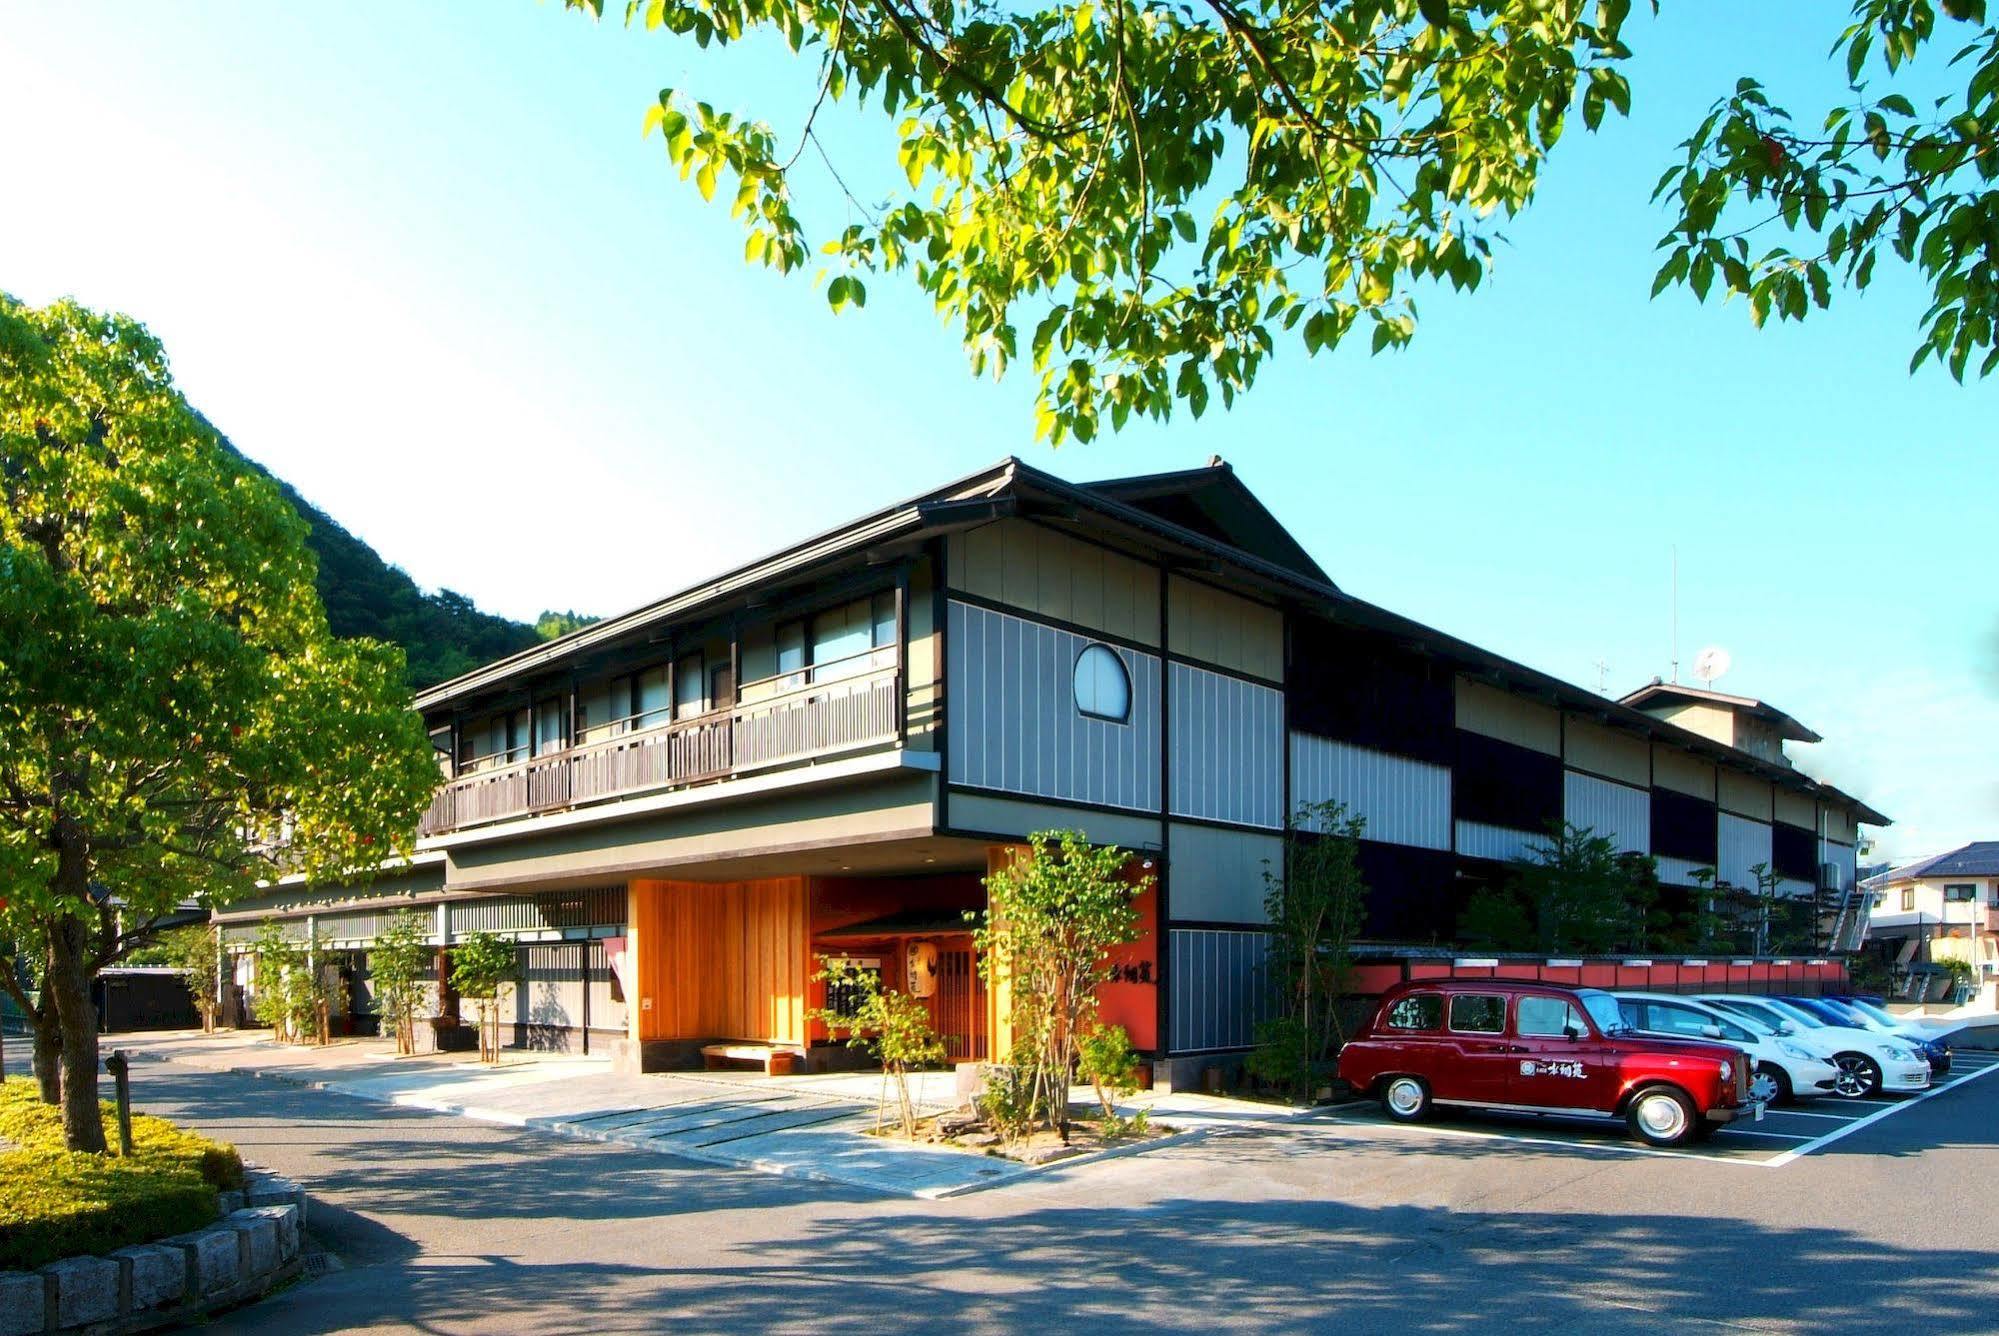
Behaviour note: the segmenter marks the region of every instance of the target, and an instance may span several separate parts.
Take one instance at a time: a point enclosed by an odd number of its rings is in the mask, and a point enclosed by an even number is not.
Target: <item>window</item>
[[[664,664],[638,674],[634,680],[633,718],[632,727],[643,730],[668,721],[668,669]]]
[[[1943,896],[1946,903],[1963,903],[1976,901],[1976,884],[1946,884],[1943,888]]]
[[[1499,1034],[1505,1031],[1506,997],[1498,995],[1461,994],[1450,998],[1450,1029],[1459,1032]]]
[[[566,745],[566,723],[567,705],[565,700],[550,698],[537,703],[534,710],[534,751],[537,756],[544,756],[563,750]]]
[[[1414,994],[1400,999],[1389,1011],[1386,1021],[1387,1028],[1406,1030],[1434,1030],[1440,1027],[1443,1014],[1443,1000],[1438,994]]]
[[[1900,895],[1900,907],[1903,912],[1909,912],[1915,909],[1916,894],[1914,887],[1904,887]]]
[[[805,684],[804,672],[807,662],[805,623],[801,619],[778,624],[775,631],[776,671],[781,678],[780,689],[787,689]]]
[[[707,708],[704,656],[699,652],[683,656],[676,661],[674,671],[674,718],[679,719],[689,718],[705,713]]]
[[[1130,678],[1122,657],[1107,644],[1094,643],[1085,647],[1077,657],[1074,670],[1074,695],[1077,708],[1085,716],[1118,723],[1129,723],[1131,704]]]
[[[1717,1019],[1691,1007],[1647,1001],[1644,1005],[1646,1017],[1642,1028],[1664,1034],[1693,1038],[1707,1038],[1709,1030],[1720,1029],[1720,1024]]]
[[[830,682],[858,676],[892,662],[896,637],[895,595],[886,591],[818,612],[809,618],[779,623],[774,631],[777,686],[781,691],[814,682]]]
[[[813,682],[825,682],[860,675],[891,661],[896,632],[894,593],[885,591],[817,614],[813,617],[810,656]]]
[[[1579,1035],[1588,1035],[1588,1029],[1576,1008],[1564,999],[1544,996],[1524,996],[1518,1001],[1516,1019],[1516,1033],[1522,1036],[1560,1036],[1572,1029]]]

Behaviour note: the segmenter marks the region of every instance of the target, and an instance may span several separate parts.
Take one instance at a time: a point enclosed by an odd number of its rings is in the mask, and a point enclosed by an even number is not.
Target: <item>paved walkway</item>
[[[1299,1112],[1281,1107],[1193,1094],[1142,1095],[1126,1109],[1149,1108],[1153,1122],[1176,1134],[1035,1167],[1001,1157],[874,1137],[880,1074],[840,1074],[782,1077],[743,1072],[618,1075],[607,1059],[513,1053],[492,1068],[459,1054],[396,1058],[385,1040],[347,1040],[322,1048],[276,1046],[256,1032],[176,1033],[121,1037],[112,1044],[144,1056],[219,1071],[236,1071],[368,1100],[689,1159],[860,1187],[896,1196],[933,1199],[955,1196],[1041,1174],[1073,1171],[1088,1164],[1197,1137],[1289,1121]],[[947,1110],[957,1102],[950,1073],[928,1073],[916,1078],[913,1096],[926,1114]]]

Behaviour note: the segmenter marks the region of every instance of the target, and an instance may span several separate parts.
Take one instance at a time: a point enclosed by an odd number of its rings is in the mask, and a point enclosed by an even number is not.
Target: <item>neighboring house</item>
[[[1870,899],[1868,940],[1889,962],[1902,967],[1940,964],[1949,960],[1966,960],[1978,970],[1986,998],[1990,1001],[1999,972],[1999,841],[1980,841],[1880,873],[1862,884]]]
[[[1103,996],[1105,1012],[1162,1062],[1246,1048],[1265,1005],[1264,869],[1279,864],[1285,817],[1304,803],[1338,799],[1367,820],[1360,861],[1371,890],[1364,935],[1376,943],[1449,944],[1465,901],[1563,819],[1657,857],[1668,892],[1685,905],[1703,868],[1746,886],[1761,861],[1804,890],[1853,891],[1857,830],[1886,818],[1789,765],[1519,665],[1343,593],[1226,465],[1080,486],[1011,460],[418,694],[445,775],[411,864],[362,889],[280,887],[217,916],[238,948],[272,915],[301,937],[312,927],[344,970],[354,1009],[369,1011],[365,948],[395,911],[432,915],[439,946],[475,929],[511,933],[523,943],[528,978],[511,1001],[517,1043],[610,1046],[634,1067],[689,1063],[712,1040],[810,1047],[814,957],[851,957],[927,999],[954,1058],[988,1052],[988,1012],[966,918],[984,905],[982,877],[1031,831],[1068,826],[1136,851],[1158,883],[1140,902],[1146,931]]]

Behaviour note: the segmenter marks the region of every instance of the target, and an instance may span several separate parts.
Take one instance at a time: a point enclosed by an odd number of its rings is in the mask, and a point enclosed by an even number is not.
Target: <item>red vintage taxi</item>
[[[1520,1112],[1622,1118],[1635,1136],[1655,1146],[1668,1146],[1703,1138],[1745,1111],[1748,1067],[1743,1053],[1725,1044],[1641,1035],[1627,1029],[1611,994],[1526,981],[1454,979],[1401,983],[1386,992],[1368,1024],[1339,1054],[1339,1075],[1355,1090],[1378,1098],[1389,1117],[1406,1122],[1425,1118],[1435,1106],[1457,1106]]]

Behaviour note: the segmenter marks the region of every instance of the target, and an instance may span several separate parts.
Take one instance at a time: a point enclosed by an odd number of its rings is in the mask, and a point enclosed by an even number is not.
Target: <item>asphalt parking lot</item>
[[[1984,1077],[1999,1065],[1999,1052],[1960,1049],[1953,1053],[1952,1071],[1925,1091],[1912,1094],[1883,1094],[1852,1100],[1825,1097],[1786,1106],[1769,1106],[1759,1120],[1746,1116],[1716,1132],[1707,1142],[1670,1149],[1648,1147],[1627,1133],[1623,1122],[1542,1115],[1445,1109],[1420,1124],[1395,1124],[1372,1102],[1348,1106],[1329,1116],[1344,1122],[1380,1127],[1414,1136],[1490,1140],[1609,1153],[1690,1158],[1731,1163],[1760,1168],[1782,1168],[1864,1127],[1894,1118],[1898,1113],[1957,1085]]]

